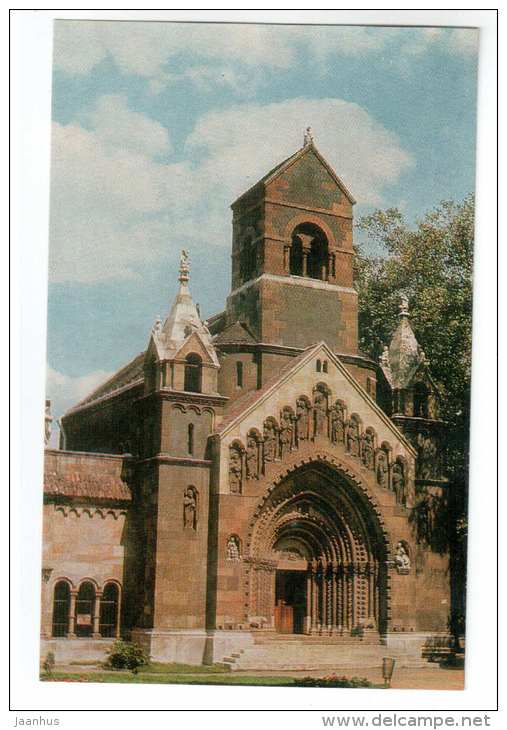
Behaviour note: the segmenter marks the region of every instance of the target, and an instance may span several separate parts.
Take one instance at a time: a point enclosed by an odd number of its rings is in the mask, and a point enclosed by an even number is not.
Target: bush
[[[49,676],[51,676],[55,665],[55,657],[53,652],[48,652],[45,659],[43,663],[43,669],[45,673]]]
[[[121,640],[116,640],[108,653],[108,657],[105,663],[105,667],[116,669],[127,669],[135,673],[143,666],[149,665],[149,658],[145,653],[141,646],[135,643]]]
[[[305,677],[301,679],[296,679],[295,682],[296,686],[305,687],[319,687],[342,688],[370,688],[375,686],[365,678],[354,677],[350,678],[333,674],[323,677],[317,678],[309,677]]]

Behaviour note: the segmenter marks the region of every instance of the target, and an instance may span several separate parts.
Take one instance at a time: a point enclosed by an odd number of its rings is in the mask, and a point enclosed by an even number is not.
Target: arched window
[[[242,388],[243,386],[243,364],[241,361],[237,361],[236,364],[236,373],[237,387]]]
[[[291,247],[289,261],[290,273],[294,275],[299,275],[324,280],[329,279],[329,248],[327,238],[320,228],[313,224],[305,223],[297,226],[292,234]]]
[[[115,637],[119,635],[119,589],[117,585],[111,582],[106,584],[103,591],[100,606],[100,614],[99,631],[102,637]]]
[[[414,412],[414,417],[428,418],[428,390],[426,386],[422,383],[417,383],[414,388],[413,394]]]
[[[328,361],[326,360],[324,360],[322,366],[322,370],[324,373],[328,373]]]
[[[201,392],[202,382],[202,361],[200,355],[191,352],[186,358],[185,363],[184,390],[188,392]]]
[[[56,583],[54,590],[53,610],[52,629],[52,637],[62,637],[67,636],[69,625],[70,599],[70,585],[65,581],[60,581]]]
[[[91,636],[93,629],[93,623],[95,603],[95,586],[88,581],[81,584],[78,593],[76,603],[75,626],[75,632],[78,637],[86,637]]]
[[[316,370],[317,372],[321,372],[322,368],[321,360],[319,358],[316,362]]]
[[[195,424],[191,423],[188,425],[187,438],[187,449],[189,454],[193,456],[194,450],[194,425]]]

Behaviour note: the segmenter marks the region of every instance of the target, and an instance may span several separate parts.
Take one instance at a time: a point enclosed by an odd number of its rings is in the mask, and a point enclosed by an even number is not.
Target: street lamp
[[[383,657],[382,662],[382,675],[384,680],[384,684],[386,688],[390,688],[391,684],[391,679],[393,674],[395,663],[395,659],[391,657]]]

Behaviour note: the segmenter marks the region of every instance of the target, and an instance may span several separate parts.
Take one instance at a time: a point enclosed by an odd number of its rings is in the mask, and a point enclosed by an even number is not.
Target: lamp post
[[[391,684],[391,679],[393,674],[395,663],[395,659],[391,657],[383,657],[382,662],[382,675],[384,680],[384,684],[386,688],[390,688]]]

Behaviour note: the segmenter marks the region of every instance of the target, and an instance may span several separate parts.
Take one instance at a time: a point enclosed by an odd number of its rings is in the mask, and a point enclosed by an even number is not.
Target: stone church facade
[[[232,287],[224,311],[203,322],[189,291],[189,257],[182,252],[178,294],[165,321],[155,321],[146,349],[61,419],[61,448],[45,450],[42,590],[42,651],[54,650],[58,659],[99,657],[115,638],[123,635],[142,644],[155,660],[209,663],[246,651],[262,637],[298,634],[301,642],[326,636],[354,650],[354,640],[395,647],[408,642],[419,648],[427,637],[446,633],[450,601],[448,558],[434,553],[417,538],[413,509],[421,495],[445,489],[443,454],[444,425],[439,418],[439,393],[431,377],[430,366],[411,329],[407,302],[402,300],[398,325],[378,364],[358,350],[358,310],[353,278],[353,197],[322,156],[308,133],[303,147],[270,172],[232,204]]]

